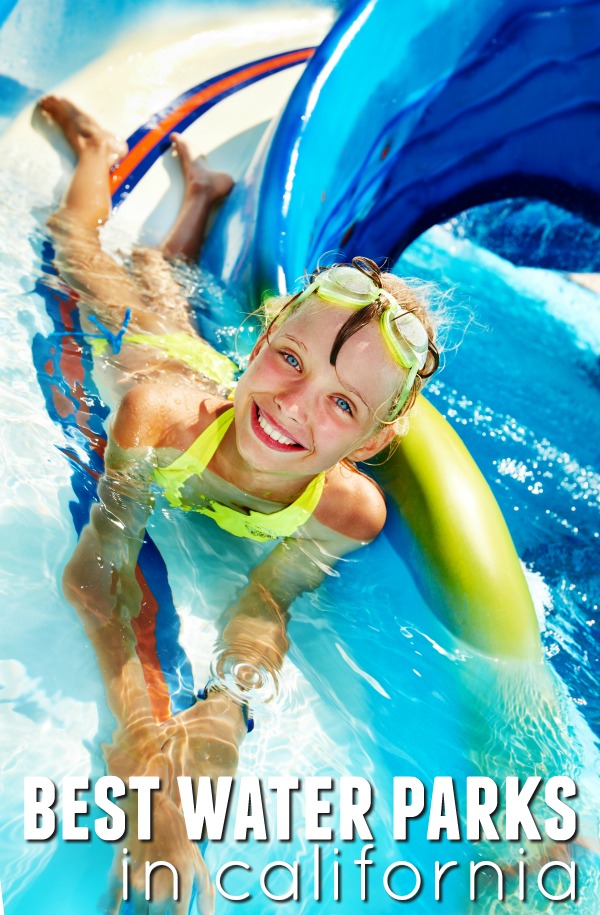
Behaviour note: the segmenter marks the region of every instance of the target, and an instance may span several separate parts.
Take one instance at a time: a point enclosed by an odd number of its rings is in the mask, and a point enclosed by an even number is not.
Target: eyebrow
[[[342,382],[340,378],[340,381],[345,388],[350,392],[360,399],[367,409],[369,411],[371,411],[371,408],[364,398],[362,396],[359,391]],[[339,374],[338,377],[339,379]]]
[[[294,342],[305,351],[307,352],[308,351],[306,346],[303,342],[303,341],[293,336],[292,334],[287,333],[283,335],[286,336],[286,337]]]

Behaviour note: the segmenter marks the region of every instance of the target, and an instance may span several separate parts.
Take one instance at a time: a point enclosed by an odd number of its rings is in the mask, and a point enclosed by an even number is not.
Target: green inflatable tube
[[[502,659],[541,660],[542,654],[538,623],[527,583],[506,523],[491,490],[467,449],[451,426],[422,395],[410,423],[410,430],[399,446],[377,470],[374,476],[395,504],[410,533],[409,555],[405,557],[428,604],[454,634],[479,651]]]

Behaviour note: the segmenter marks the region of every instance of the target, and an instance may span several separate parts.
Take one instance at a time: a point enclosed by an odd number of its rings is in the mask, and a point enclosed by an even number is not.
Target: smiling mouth
[[[253,430],[259,440],[275,450],[282,451],[291,451],[306,450],[303,445],[288,436],[277,428],[273,426],[261,411],[256,403],[254,403],[251,417]]]

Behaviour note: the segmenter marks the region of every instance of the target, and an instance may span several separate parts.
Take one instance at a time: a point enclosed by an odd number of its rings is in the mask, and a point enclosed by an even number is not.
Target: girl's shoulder
[[[112,437],[122,448],[143,447],[170,447],[185,451],[194,440],[230,403],[225,399],[190,386],[158,383],[140,383],[130,389],[119,404],[112,425]]]
[[[376,483],[352,465],[344,462],[338,464],[327,474],[322,496],[314,513],[315,520],[329,528],[352,539],[363,543],[371,541],[379,534],[385,523],[386,517],[386,508],[384,495]]]

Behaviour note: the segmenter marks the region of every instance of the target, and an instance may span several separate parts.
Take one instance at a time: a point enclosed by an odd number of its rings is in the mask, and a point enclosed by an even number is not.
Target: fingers
[[[183,889],[182,890],[180,898],[178,902],[174,904],[172,909],[173,915],[188,915],[189,912],[193,889],[192,883],[190,882],[189,886]]]
[[[111,877],[107,890],[100,902],[99,909],[107,915],[188,915],[193,897],[195,895],[196,907],[200,915],[214,915],[215,891],[204,862],[198,854],[198,860],[193,863],[193,872],[182,876],[180,887],[180,897],[177,902],[167,896],[151,901],[146,900],[145,895],[140,889],[131,888],[129,900],[123,901],[123,885],[115,876]]]
[[[215,888],[212,882],[206,864],[199,853],[195,865],[195,885],[197,889],[196,906],[200,915],[213,915],[214,911],[215,893]]]

